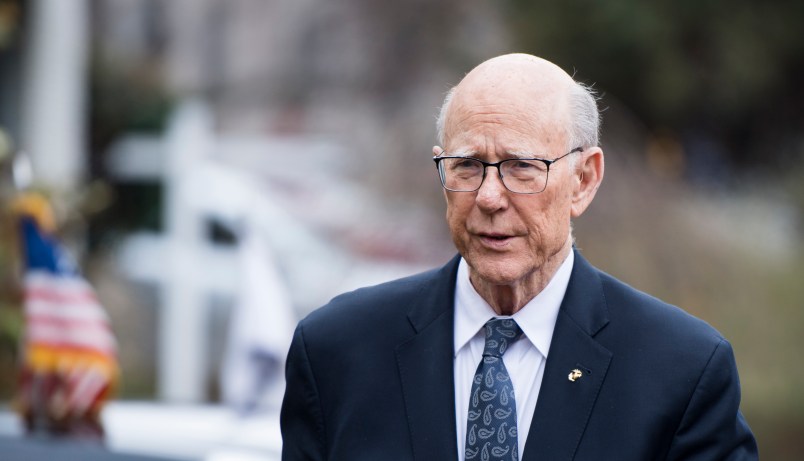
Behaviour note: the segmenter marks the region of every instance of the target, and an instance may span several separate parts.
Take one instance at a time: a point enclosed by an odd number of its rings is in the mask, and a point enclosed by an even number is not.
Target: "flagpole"
[[[44,388],[45,382],[40,372],[25,370],[24,373],[29,374],[21,379],[29,381],[28,388],[22,391],[27,394],[24,398],[27,404],[22,410],[22,415],[28,435],[38,438],[46,438],[50,431],[50,427],[47,408],[47,396]],[[31,189],[34,177],[32,163],[27,153],[23,150],[19,150],[13,155],[11,164],[12,182],[16,198],[21,197]],[[19,351],[25,351],[25,347],[21,347]]]
[[[29,156],[25,151],[19,150],[14,156],[12,162],[12,177],[15,190],[18,193],[22,193],[30,189],[33,183],[33,167]]]
[[[28,435],[39,438],[46,438],[50,432],[50,427],[47,406],[47,396],[44,388],[45,382],[41,373],[35,371],[23,378],[30,381],[26,397],[27,405],[22,414]],[[34,179],[33,167],[30,158],[24,150],[18,150],[13,156],[11,164],[12,181],[16,197],[21,197],[31,189]],[[20,351],[25,351],[25,347],[21,347]]]

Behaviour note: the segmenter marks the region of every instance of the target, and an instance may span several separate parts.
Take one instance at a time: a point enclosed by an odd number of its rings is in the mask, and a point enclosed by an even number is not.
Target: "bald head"
[[[490,59],[480,64],[467,74],[457,87],[457,91],[499,91],[508,88],[515,90],[526,89],[533,92],[556,91],[565,91],[574,81],[564,70],[551,62],[535,56],[524,54],[507,54]]]
[[[467,74],[460,83],[449,92],[441,109],[437,124],[439,143],[443,145],[457,121],[451,116],[456,113],[465,113],[468,107],[491,107],[503,105],[529,113],[543,125],[557,125],[563,127],[569,148],[598,145],[599,116],[594,96],[590,89],[576,82],[561,68],[549,61],[527,54],[508,54],[490,59],[480,64]]]

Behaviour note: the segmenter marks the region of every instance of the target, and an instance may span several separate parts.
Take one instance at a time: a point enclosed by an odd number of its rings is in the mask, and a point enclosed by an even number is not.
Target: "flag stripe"
[[[73,304],[98,304],[98,301],[94,293],[85,291],[65,292],[51,287],[45,288],[35,288],[26,289],[25,295],[27,299],[50,303]]]
[[[93,331],[98,330],[112,334],[111,329],[107,322],[100,322],[92,320],[78,319],[67,317],[40,315],[26,315],[26,321],[30,324],[57,327],[68,329],[80,328],[84,331]]]
[[[28,300],[25,305],[25,311],[26,317],[44,317],[78,322],[80,321],[106,324],[110,323],[108,317],[101,309],[100,305],[88,305],[76,304],[60,305],[56,303],[34,301]]]
[[[114,355],[116,352],[116,343],[113,336],[107,331],[95,331],[91,332],[66,330],[57,326],[49,325],[34,324],[29,326],[26,337],[29,341],[39,343],[52,345],[62,347],[74,347],[83,349],[94,350],[109,355]]]
[[[91,285],[82,277],[74,273],[56,272],[40,269],[30,268],[25,276],[25,285],[27,289],[32,290],[42,288],[49,289],[53,287],[53,282],[58,281],[59,287],[67,293],[74,293],[93,292]]]

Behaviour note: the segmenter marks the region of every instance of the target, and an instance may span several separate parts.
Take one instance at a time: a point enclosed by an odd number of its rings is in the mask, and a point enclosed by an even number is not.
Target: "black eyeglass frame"
[[[502,160],[498,162],[489,162],[472,157],[460,156],[434,156],[433,159],[439,172],[439,177],[443,188],[452,192],[474,192],[480,189],[485,179],[488,167],[493,167],[497,168],[499,178],[504,187],[509,191],[513,193],[531,195],[543,192],[546,188],[549,178],[550,165],[574,153],[583,151],[584,147],[578,147],[555,159],[531,158],[514,158]],[[521,160],[539,161],[544,163],[546,167],[546,174],[544,186],[541,190],[533,192],[519,192],[511,190],[506,184],[500,167],[503,163],[511,161],[523,161]],[[445,159],[470,159],[479,162],[484,166],[482,178],[477,188],[470,190],[459,190],[451,189],[446,186],[446,179],[440,168],[440,162]]]

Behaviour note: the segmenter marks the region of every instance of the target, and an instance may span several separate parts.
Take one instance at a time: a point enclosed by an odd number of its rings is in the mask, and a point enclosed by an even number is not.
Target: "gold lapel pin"
[[[580,379],[583,375],[583,373],[578,369],[574,369],[569,373],[568,377],[568,381],[574,382],[578,379]]]

